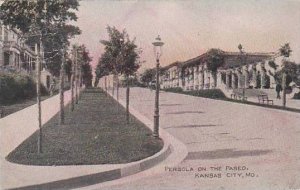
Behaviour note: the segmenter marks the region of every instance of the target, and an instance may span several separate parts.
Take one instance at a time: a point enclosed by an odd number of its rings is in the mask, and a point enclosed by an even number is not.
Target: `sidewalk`
[[[1,150],[1,156],[0,165],[1,163],[0,188],[4,189],[67,189],[87,186],[123,177],[134,174],[152,167],[168,157],[173,149],[168,140],[164,141],[164,146],[161,151],[152,156],[142,160],[126,164],[87,165],[55,166],[30,166],[11,163],[5,160],[6,156],[27,138],[38,129],[36,119],[36,106],[34,105],[27,108],[0,120],[0,130],[1,138],[0,142]],[[46,108],[43,113],[42,121],[45,123],[56,114],[59,108],[59,96],[56,96],[42,102],[42,108]],[[65,105],[70,101],[70,91],[65,93]],[[179,162],[178,159],[172,159],[170,163],[175,162]]]
[[[259,188],[261,190],[278,190],[299,189],[300,185],[300,153],[299,122],[300,114],[292,112],[250,105],[231,102],[197,97],[174,93],[160,92],[160,127],[168,132],[185,144],[188,150],[188,155],[183,162],[176,166],[182,168],[194,168],[194,171],[186,172],[165,171],[159,174],[144,174],[141,178],[137,175],[131,176],[130,180],[123,180],[117,184],[112,182],[108,185],[100,184],[88,189],[99,190],[129,190],[136,189],[151,190],[155,189],[160,190],[186,189],[191,190],[197,190],[201,189],[206,190],[216,189],[233,190],[250,190]],[[143,88],[130,88],[130,105],[140,113],[149,119],[153,121],[153,116],[155,91]],[[234,171],[226,170],[226,166],[243,166],[247,168],[247,172],[255,173],[255,177],[250,178],[246,176],[244,171]],[[221,178],[197,177],[199,174],[207,174],[208,173],[220,173]],[[125,89],[120,89],[120,100],[125,101]],[[222,171],[213,171],[209,169],[212,166],[221,167]],[[197,171],[198,167],[205,167],[207,171]],[[233,173],[241,175],[241,176],[233,176]],[[164,167],[168,167],[167,163]]]

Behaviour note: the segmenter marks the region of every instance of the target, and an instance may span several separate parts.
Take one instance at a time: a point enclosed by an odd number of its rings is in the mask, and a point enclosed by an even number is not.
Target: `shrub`
[[[182,93],[183,91],[184,90],[180,87],[175,87],[173,88],[169,88],[163,89],[167,92],[169,92]]]
[[[222,91],[218,89],[214,89],[198,90],[187,91],[183,91],[183,89],[179,87],[175,87],[177,88],[170,88],[164,89],[164,91],[169,92],[179,93],[189,95],[201,97],[216,99],[226,99],[226,97]]]
[[[226,99],[226,97],[222,91],[218,89],[208,89],[204,90],[197,90],[189,91],[185,91],[184,94],[195,96],[208,98],[217,99]]]
[[[29,75],[19,74],[0,74],[0,104],[11,104],[17,102],[17,101],[27,99],[36,96],[36,85],[34,81]],[[46,96],[47,92],[46,88],[42,85],[41,86],[41,94]]]
[[[295,92],[293,99],[300,99],[300,92],[296,93]]]

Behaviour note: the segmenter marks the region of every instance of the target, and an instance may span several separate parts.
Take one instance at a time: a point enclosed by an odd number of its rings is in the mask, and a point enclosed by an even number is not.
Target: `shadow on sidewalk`
[[[258,156],[268,154],[274,151],[270,150],[240,150],[236,151],[233,149],[216,149],[218,150],[210,151],[205,151],[193,152],[189,152],[188,155],[185,160],[205,160],[216,159],[235,158],[247,156]]]

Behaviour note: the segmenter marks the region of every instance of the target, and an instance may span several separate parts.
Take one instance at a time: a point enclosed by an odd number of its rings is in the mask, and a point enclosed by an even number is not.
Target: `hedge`
[[[177,88],[170,88],[164,89],[164,91],[169,92],[179,93],[189,95],[201,97],[216,99],[226,99],[226,97],[223,92],[219,89],[215,89],[197,90],[187,91],[183,91],[183,89],[179,87],[175,87]]]
[[[22,100],[35,97],[36,95],[36,85],[34,81],[29,75],[21,74],[0,74],[0,104],[6,105],[7,104],[11,104],[16,102]],[[47,92],[46,88],[42,85],[41,86],[41,94],[46,96]]]

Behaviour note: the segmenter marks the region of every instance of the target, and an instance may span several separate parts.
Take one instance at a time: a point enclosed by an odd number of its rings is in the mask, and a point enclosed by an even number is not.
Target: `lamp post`
[[[161,57],[162,53],[162,47],[164,44],[161,40],[160,36],[158,34],[158,36],[153,43],[156,60],[156,89],[155,102],[154,119],[154,125],[153,136],[156,138],[160,137],[159,136],[159,92],[160,88],[159,79],[159,65],[160,67],[159,58]]]

